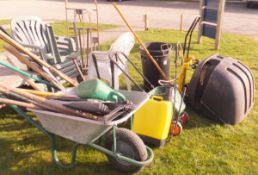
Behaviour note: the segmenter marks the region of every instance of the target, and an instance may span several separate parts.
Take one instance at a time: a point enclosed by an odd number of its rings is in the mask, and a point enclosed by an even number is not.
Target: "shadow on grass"
[[[66,169],[58,167],[50,158],[45,158],[40,152],[45,151],[49,152],[46,154],[51,155],[49,150],[43,148],[39,149],[35,149],[32,151],[26,152],[22,152],[16,151],[9,146],[13,144],[11,140],[0,139],[1,150],[5,153],[1,153],[0,164],[1,172],[7,175],[18,174],[34,175],[37,174],[61,174],[65,175],[72,174],[105,174],[109,172],[108,174],[122,174],[120,172],[112,168],[112,167],[108,161],[90,160],[79,160],[74,168]],[[91,150],[89,147],[82,151],[87,155],[87,151]],[[67,153],[63,149],[60,153],[62,152]],[[34,147],[34,143],[29,143]],[[61,162],[63,156],[61,156]]]
[[[34,127],[30,125],[26,122],[23,122],[17,125],[17,123],[5,123],[0,125],[0,130],[8,132],[17,130],[21,129],[21,130],[26,128],[30,128]],[[13,118],[16,119],[20,119],[18,116],[17,118]]]
[[[17,115],[17,113],[8,106],[7,107],[1,108],[0,111],[0,119],[7,118],[5,117],[10,117],[10,116],[18,118]]]
[[[9,137],[1,138],[0,136],[0,148],[1,146],[0,155],[0,168],[3,173],[8,175],[11,174],[73,174],[106,174],[106,172],[110,172],[112,174],[118,174],[122,173],[112,169],[108,161],[98,160],[98,156],[95,158],[90,160],[86,159],[81,159],[81,155],[77,155],[79,160],[75,168],[71,169],[64,169],[57,167],[52,160],[50,149],[50,143],[46,136],[39,132],[35,130],[31,130],[32,126],[24,121],[24,122],[18,124],[12,123],[13,124],[8,123],[3,125],[0,129],[0,131],[6,131],[9,133],[18,133],[16,138]],[[72,142],[59,137],[56,137],[58,153],[60,156],[61,162],[63,158],[65,162],[69,162],[71,158],[67,158],[66,154],[70,156],[71,146],[72,148]],[[83,157],[87,157],[93,154],[96,154],[94,149],[81,145],[79,148],[78,153],[83,154]],[[47,157],[43,154],[47,153]]]
[[[11,139],[0,139],[0,148],[1,146],[0,155],[1,155],[0,162],[0,168],[2,173],[5,174],[24,174],[23,172],[23,168],[18,167],[20,168],[17,169],[13,167],[17,167],[20,162],[28,162],[29,159],[37,152],[45,150],[45,149],[42,148],[34,149],[30,151],[22,152],[19,147],[20,146],[24,146],[19,144],[19,143],[20,142],[16,143]],[[13,145],[19,145],[17,146],[14,147]],[[15,173],[12,172],[15,171]]]
[[[191,119],[187,122],[188,123],[184,125],[183,128],[187,130],[187,129],[191,130],[189,129],[198,128],[207,128],[212,126],[213,125],[219,124],[215,122],[210,119],[199,113],[197,113],[189,107],[187,107],[185,111],[189,114],[190,118]]]
[[[58,167],[54,164],[51,162],[46,161],[42,160],[37,160],[37,164],[33,164],[28,167],[28,166],[19,168],[14,170],[9,170],[8,173],[11,174],[24,174],[28,175],[43,174],[60,175],[58,174],[67,175],[72,175],[70,174],[76,175],[91,174],[91,175],[95,174],[99,174],[99,175],[103,174],[107,174],[117,175],[121,174],[121,172],[112,169],[112,168],[108,162],[97,162],[99,163],[94,162],[82,163],[78,163],[75,168],[66,169]],[[125,174],[126,175],[126,173],[122,173]]]
[[[52,160],[51,153],[51,144],[48,138],[41,132],[40,132],[33,126],[25,120],[18,120],[18,117],[14,117],[10,118],[5,118],[0,120],[0,165],[1,173],[8,175],[15,174],[61,174],[106,174],[106,172],[113,174],[121,174],[121,172],[112,169],[108,161],[103,160],[103,156],[101,153],[99,157],[95,155],[97,151],[91,148],[84,145],[80,145],[78,152],[78,162],[75,168],[71,169],[64,169],[57,167]],[[60,161],[64,160],[64,162],[70,162],[70,154],[72,147],[73,142],[70,141],[57,136],[56,135],[56,139],[58,155],[60,155]],[[82,159],[81,157],[91,157],[92,153],[94,157],[89,159],[85,158]]]

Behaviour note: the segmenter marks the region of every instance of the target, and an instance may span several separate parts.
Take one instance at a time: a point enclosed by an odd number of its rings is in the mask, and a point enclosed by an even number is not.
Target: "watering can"
[[[120,92],[116,91],[111,88],[105,83],[102,81],[98,79],[91,79],[93,80],[88,80],[81,82],[75,90],[76,94],[81,98],[86,99],[96,99],[106,101],[118,102],[122,102],[126,101],[126,97],[122,94]]]

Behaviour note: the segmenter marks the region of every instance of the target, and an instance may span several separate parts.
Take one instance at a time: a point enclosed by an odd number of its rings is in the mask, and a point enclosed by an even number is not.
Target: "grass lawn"
[[[0,25],[5,25],[10,24],[10,20],[8,19],[1,19],[0,21]]]
[[[1,19],[0,21],[0,25],[6,25],[10,24],[10,20],[6,19]],[[3,51],[2,45],[3,47],[3,41],[0,40],[0,52]]]
[[[258,105],[255,104],[252,111],[244,121],[237,126],[220,125],[210,121],[202,117],[189,109],[186,110],[191,116],[191,120],[184,127],[184,131],[181,135],[170,140],[165,147],[158,149],[154,149],[155,154],[155,158],[151,165],[143,169],[137,174],[199,174],[237,174],[258,175]],[[110,166],[105,155],[90,148],[80,146],[78,152],[78,165],[73,169],[61,169],[54,165],[51,160],[50,144],[45,136],[30,125],[25,121],[18,118],[12,114],[7,115],[3,114],[0,120],[0,175],[12,175],[21,174],[32,175],[39,174],[63,175],[108,174],[122,174]],[[229,34],[223,34],[223,37],[219,53],[224,56],[230,56],[239,60],[250,67],[255,77],[256,85],[258,82],[258,63],[257,59],[258,51],[258,43],[252,37]],[[147,32],[140,32],[139,34],[143,41],[162,41],[172,43],[179,41],[183,42],[185,33],[176,31],[166,30],[152,30]],[[196,36],[193,36],[194,40],[192,45],[191,54],[201,60],[216,52],[213,48],[213,41],[205,38],[202,45],[196,44]],[[61,159],[68,163],[70,154],[68,152],[71,148],[71,143],[65,140],[59,139],[59,147]],[[139,45],[136,44],[130,56],[137,66],[141,68],[139,53]],[[131,71],[130,74],[142,84],[142,80],[135,72]],[[107,49],[110,42],[101,47]],[[173,70],[173,63],[171,66],[171,73]],[[258,98],[257,92],[254,100]],[[191,72],[187,75],[191,76]]]
[[[53,23],[50,24],[53,26],[54,31],[56,35],[65,36],[67,35],[66,24],[66,22],[64,21],[57,21]],[[101,31],[111,29],[117,27],[117,25],[107,24],[99,24],[99,30]],[[96,24],[94,23],[85,23],[81,25],[76,26],[78,27],[82,27],[80,26],[87,27],[96,28]],[[73,23],[69,22],[68,25],[69,27],[73,27]],[[68,33],[68,35],[73,33],[73,30],[70,30]]]
[[[67,34],[66,26],[66,22],[64,21],[56,21],[50,24],[53,26],[54,33],[57,35],[62,36],[72,35],[73,33],[73,31],[71,29]],[[101,31],[111,29],[117,27],[117,25],[107,24],[99,24],[99,30]],[[10,24],[10,20],[8,19],[2,19],[4,20],[0,20],[0,25],[5,25]],[[96,27],[96,24],[92,23],[85,23],[84,22],[83,27]],[[4,41],[0,41],[0,52],[4,51],[3,50],[3,47],[2,47],[4,43],[2,42]],[[68,23],[69,27],[70,27],[74,26],[70,22]],[[9,29],[6,31],[10,32],[10,29]]]

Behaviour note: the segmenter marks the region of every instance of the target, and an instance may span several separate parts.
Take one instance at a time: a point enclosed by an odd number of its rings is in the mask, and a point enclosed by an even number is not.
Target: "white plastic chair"
[[[106,80],[111,86],[112,84],[112,77],[110,59],[111,57],[114,61],[115,59],[115,54],[121,52],[125,54],[127,57],[130,53],[130,52],[134,45],[134,37],[132,33],[128,32],[126,32],[119,36],[116,40],[111,46],[109,50],[110,51],[96,51],[92,52],[89,62],[88,77],[86,78],[90,79],[97,78],[97,73],[96,66],[97,66],[100,78]],[[114,89],[119,89],[119,77],[122,73],[120,69],[115,66],[114,67]],[[120,67],[124,69],[124,70],[128,75],[127,59],[125,59],[123,55],[119,54],[118,55],[120,59],[116,61]],[[131,87],[130,80],[125,76],[126,81],[128,90],[131,90]],[[97,60],[96,65],[94,65],[93,55],[96,59]]]

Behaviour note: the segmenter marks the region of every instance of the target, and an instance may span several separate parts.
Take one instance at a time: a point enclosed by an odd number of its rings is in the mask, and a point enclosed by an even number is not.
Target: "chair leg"
[[[119,76],[115,76],[114,79],[114,88],[115,90],[119,90]]]
[[[128,80],[128,77],[124,75],[126,82],[127,86],[127,90],[130,91],[131,91],[131,83],[129,78]],[[128,67],[126,65],[125,67],[125,71],[127,74],[128,75],[129,75],[128,71]]]

